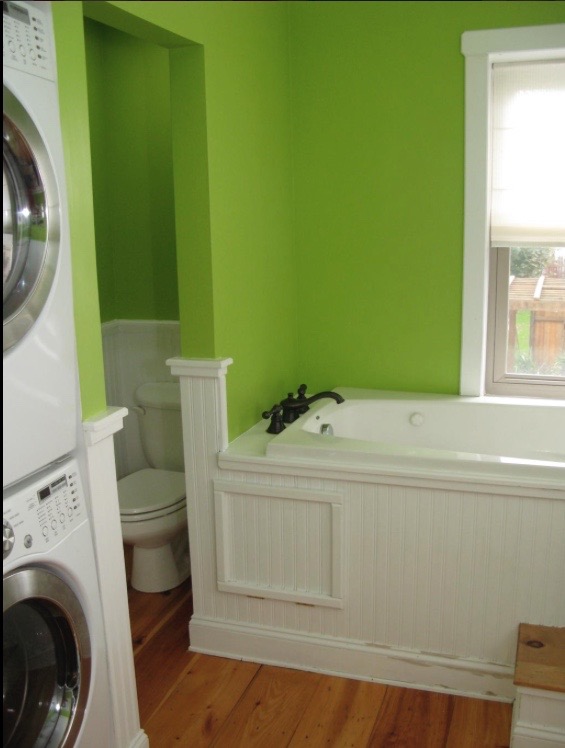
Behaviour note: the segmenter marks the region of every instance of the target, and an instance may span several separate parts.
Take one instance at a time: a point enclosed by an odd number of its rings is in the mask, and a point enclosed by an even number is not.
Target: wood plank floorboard
[[[502,748],[509,745],[511,729],[512,708],[510,704],[469,698],[458,697],[455,702],[447,744],[445,748],[477,748],[483,745],[495,748]]]
[[[215,744],[215,738],[233,716],[234,710],[253,680],[260,667],[256,664],[216,657],[209,657],[197,654],[174,684],[163,702],[142,725],[148,735],[151,748],[170,748],[174,746],[209,746]],[[223,745],[238,745],[228,733]]]
[[[192,611],[191,587],[188,582],[169,593],[148,594],[129,589],[128,595],[141,726],[149,736],[150,748],[255,748],[318,748],[330,746],[339,748],[509,748],[512,704],[441,694],[252,663],[188,652],[188,621]]]
[[[141,723],[145,723],[162,702],[165,696],[183,675],[195,655],[188,651],[188,610],[185,603],[176,607],[167,621],[150,640],[145,640],[145,646],[139,648],[134,657],[138,697]]]
[[[443,748],[447,742],[455,697],[445,694],[395,687],[388,687],[367,745],[378,746],[418,746],[422,748]]]
[[[363,746],[368,745],[375,721],[375,716],[379,711],[387,690],[385,685],[330,676],[322,676],[318,687],[295,731],[289,746],[296,748],[310,746]]]

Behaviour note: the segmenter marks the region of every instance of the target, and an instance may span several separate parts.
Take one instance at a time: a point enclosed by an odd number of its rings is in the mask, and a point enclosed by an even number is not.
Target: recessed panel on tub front
[[[257,597],[339,608],[343,607],[342,592],[342,555],[343,538],[341,494],[323,491],[265,486],[235,482],[214,481],[217,573],[218,590]]]

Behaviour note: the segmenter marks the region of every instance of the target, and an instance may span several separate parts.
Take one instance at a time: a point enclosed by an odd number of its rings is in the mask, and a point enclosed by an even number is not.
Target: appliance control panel
[[[71,460],[62,465],[25,482],[4,495],[3,508],[3,558],[21,558],[33,553],[45,552],[57,544],[86,519],[86,509],[77,461]]]
[[[50,18],[45,9],[40,9],[32,3],[3,1],[3,64],[50,80],[55,80],[54,60],[51,45]]]

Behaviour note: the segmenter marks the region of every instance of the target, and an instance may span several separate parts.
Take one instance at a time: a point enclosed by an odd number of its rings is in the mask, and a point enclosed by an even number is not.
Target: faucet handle
[[[306,401],[306,397],[307,385],[302,383],[298,388],[297,393],[297,401]],[[305,402],[298,410],[299,415],[306,413],[309,409],[309,405]]]
[[[268,433],[275,434],[280,434],[285,427],[283,421],[283,407],[279,404],[274,404],[270,411],[264,411],[261,416],[265,419],[271,418],[271,422],[266,430]]]
[[[290,392],[285,399],[281,401],[281,405],[283,410],[282,418],[285,423],[289,424],[293,422],[298,419],[299,415],[297,407],[295,405],[298,401],[294,396],[292,392]]]

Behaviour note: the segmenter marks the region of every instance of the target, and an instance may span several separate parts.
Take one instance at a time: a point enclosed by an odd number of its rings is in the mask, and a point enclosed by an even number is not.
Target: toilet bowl
[[[118,483],[122,536],[125,543],[133,546],[133,560],[131,584],[135,589],[146,592],[161,592],[176,587],[190,575],[184,473],[157,469],[143,469],[121,479]]]
[[[132,588],[145,592],[159,592],[171,589],[182,583],[190,574],[186,504],[185,476],[183,471],[182,442],[180,411],[180,391],[177,383],[149,383],[141,386],[135,393],[143,448],[146,459],[152,467],[139,470],[119,480],[118,489],[122,535],[125,544],[133,546],[133,560],[131,582]]]

